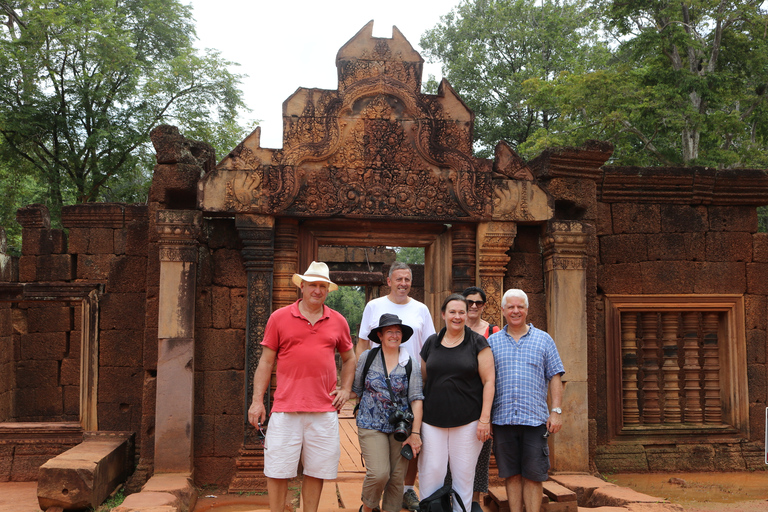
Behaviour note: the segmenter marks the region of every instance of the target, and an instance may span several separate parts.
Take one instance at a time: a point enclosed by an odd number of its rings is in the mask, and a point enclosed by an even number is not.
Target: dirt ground
[[[673,473],[627,474],[604,475],[608,481],[631,488],[639,492],[667,499],[682,506],[688,512],[768,512],[768,471],[753,471],[755,472],[723,473]]]

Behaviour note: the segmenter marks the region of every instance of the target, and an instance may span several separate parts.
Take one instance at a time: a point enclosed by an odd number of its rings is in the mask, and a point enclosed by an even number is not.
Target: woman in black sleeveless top
[[[490,415],[495,387],[493,358],[486,339],[466,327],[467,301],[461,294],[451,294],[443,303],[441,310],[446,327],[426,340],[421,352],[422,363],[422,375],[425,380],[424,391],[422,433],[423,444],[419,462],[420,493],[423,499],[442,487],[448,466],[451,471],[454,489],[468,509],[471,502],[476,462],[483,443],[490,438]],[[458,512],[462,509],[454,502],[454,511]]]

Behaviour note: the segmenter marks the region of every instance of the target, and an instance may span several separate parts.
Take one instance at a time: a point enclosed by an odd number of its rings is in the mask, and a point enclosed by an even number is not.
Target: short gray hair
[[[504,308],[506,304],[508,299],[515,298],[519,298],[523,300],[526,308],[530,307],[529,306],[529,302],[528,297],[526,293],[520,289],[508,289],[504,294],[501,301],[501,307]]]
[[[392,263],[389,269],[388,276],[390,279],[392,276],[394,271],[399,270],[406,270],[413,276],[411,269],[406,263],[400,261],[396,261]]]

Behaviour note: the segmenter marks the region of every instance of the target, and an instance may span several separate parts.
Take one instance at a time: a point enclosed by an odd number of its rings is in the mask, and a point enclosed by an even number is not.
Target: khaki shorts
[[[337,412],[303,412],[271,413],[264,446],[265,475],[269,478],[286,479],[297,476],[299,459],[302,463],[304,475],[320,479],[336,479],[340,455],[340,443]]]

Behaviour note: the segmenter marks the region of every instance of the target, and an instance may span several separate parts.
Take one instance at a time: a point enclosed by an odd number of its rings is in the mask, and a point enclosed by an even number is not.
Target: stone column
[[[198,256],[197,239],[201,231],[202,213],[198,211],[174,210],[159,210],[157,214],[157,228],[159,237],[160,281],[158,301],[158,346],[154,473],[191,473],[193,469],[194,381],[194,333],[196,269]]]
[[[477,254],[477,281],[486,293],[487,300],[484,312],[484,319],[492,324],[504,326],[501,309],[501,299],[505,290],[503,281],[510,258],[507,253],[512,247],[516,236],[517,226],[515,222],[493,221],[478,223],[476,240]]]
[[[254,214],[237,214],[236,219],[236,227],[243,243],[242,254],[246,270],[247,294],[246,344],[244,414],[245,433],[242,447],[236,462],[236,473],[229,487],[229,492],[260,490],[266,488],[266,482],[263,472],[263,448],[257,438],[257,431],[248,423],[247,412],[251,402],[253,387],[253,378],[261,353],[261,345],[267,321],[272,311],[273,272],[274,264],[274,235],[275,221],[274,217]],[[267,393],[265,399],[268,412],[270,408],[269,399],[272,393]]]
[[[468,287],[476,285],[476,265],[475,261],[476,257],[476,230],[474,226],[467,224],[455,224],[452,228],[453,239],[452,242],[452,285],[451,287],[454,292],[460,293]]]
[[[553,470],[561,472],[566,471],[588,472],[589,466],[587,331],[586,292],[587,250],[590,236],[594,236],[594,229],[590,226],[577,221],[552,221],[548,222],[546,235],[543,243],[548,331],[555,341],[566,371],[563,378],[565,385],[563,404],[563,429],[550,440],[550,457]]]

